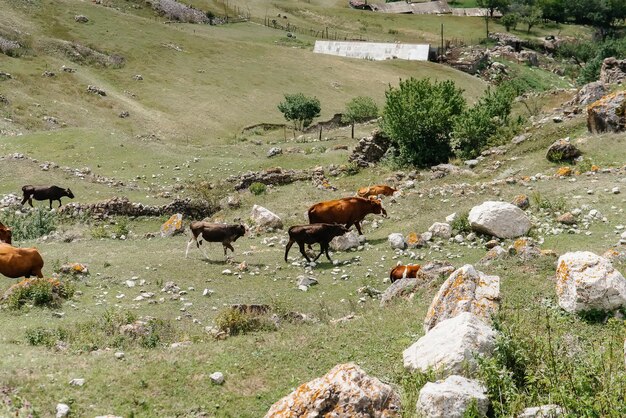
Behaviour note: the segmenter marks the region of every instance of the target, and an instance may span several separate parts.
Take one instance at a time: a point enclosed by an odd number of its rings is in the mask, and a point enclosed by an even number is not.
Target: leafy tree
[[[410,78],[400,82],[398,87],[390,87],[386,92],[386,101],[383,113],[382,128],[389,137],[399,154],[399,163],[418,166],[428,166],[446,162],[451,154],[450,137],[453,127],[453,118],[462,113],[466,104],[462,94],[462,89],[456,87],[455,83],[451,81],[432,82],[428,79],[419,79]]]
[[[285,100],[278,105],[278,109],[282,112],[286,120],[293,122],[294,130],[302,130],[310,125],[315,117],[319,117],[321,110],[321,106],[319,100],[314,97],[308,97],[301,93],[295,94],[285,94]]]
[[[458,156],[465,159],[477,157],[480,153],[488,144],[489,139],[496,133],[497,129],[503,126],[507,123],[515,93],[513,89],[506,86],[497,88],[494,92],[488,89],[485,95],[472,107],[466,110],[455,119],[451,143]]]
[[[375,118],[378,114],[378,107],[372,98],[364,96],[358,96],[349,101],[346,105],[346,108],[342,117],[342,121],[345,123],[351,123],[352,131],[352,138],[354,138],[354,127],[355,123],[360,123]]]
[[[500,19],[500,23],[504,25],[507,31],[510,31],[511,29],[515,29],[517,25],[519,22],[519,15],[516,13],[507,13]]]
[[[495,10],[499,10],[502,14],[507,10],[510,4],[510,0],[476,0],[477,7],[488,9],[489,13],[489,17],[493,17]]]
[[[521,22],[527,25],[527,33],[530,34],[531,29],[535,26],[541,22],[542,16],[542,9],[537,6],[527,6],[520,9],[523,11],[520,13],[521,17],[520,18]]]

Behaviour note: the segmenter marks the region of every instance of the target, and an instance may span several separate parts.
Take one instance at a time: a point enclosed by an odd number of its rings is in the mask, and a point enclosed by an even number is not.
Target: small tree
[[[321,110],[320,101],[314,97],[308,97],[301,93],[284,95],[285,100],[278,105],[278,109],[282,112],[286,120],[293,122],[294,130],[302,130],[310,125],[315,117],[319,117]]]
[[[489,13],[489,17],[493,17],[495,11],[498,10],[502,13],[506,11],[510,4],[510,0],[475,0],[478,7],[487,9]]]
[[[342,117],[342,121],[345,123],[350,123],[352,128],[351,133],[351,137],[354,138],[354,129],[355,123],[361,123],[374,118],[378,116],[378,107],[372,98],[364,96],[358,96],[349,101],[346,105],[346,108]]]
[[[523,10],[520,21],[527,25],[527,34],[530,34],[531,28],[540,23],[543,16],[542,11],[539,7],[533,6],[535,7],[527,6],[522,9]]]
[[[519,15],[516,13],[508,13],[500,19],[500,23],[505,26],[506,30],[509,31],[512,29],[515,30],[517,25],[519,22]]]
[[[455,83],[451,81],[431,82],[429,78],[419,80],[412,78],[400,82],[398,88],[390,87],[386,92],[386,100],[383,116],[382,127],[398,151],[400,163],[418,166],[428,166],[446,162],[451,154],[450,137],[453,127],[453,121],[456,116],[462,113],[465,107],[465,100],[462,95],[462,89],[456,87]]]

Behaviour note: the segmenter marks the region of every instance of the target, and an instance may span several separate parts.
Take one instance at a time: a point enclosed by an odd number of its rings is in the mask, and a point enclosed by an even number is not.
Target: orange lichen
[[[556,173],[557,176],[567,177],[572,175],[572,170],[571,168],[567,166],[563,166],[558,169]]]

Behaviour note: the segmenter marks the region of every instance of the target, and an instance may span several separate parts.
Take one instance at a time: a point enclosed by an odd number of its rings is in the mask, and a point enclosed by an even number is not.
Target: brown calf
[[[386,185],[374,185],[376,186],[364,187],[359,189],[357,193],[359,197],[363,197],[366,198],[371,196],[376,197],[380,195],[388,196],[392,196],[397,190],[396,189]]]
[[[315,243],[319,243],[321,247],[320,253],[315,257],[314,262],[324,253],[329,261],[333,262],[328,254],[329,244],[335,236],[340,236],[348,232],[348,228],[340,224],[314,223],[315,224],[293,226],[288,230],[289,237],[289,241],[286,246],[285,255],[284,259],[287,263],[289,250],[295,241],[298,245],[301,253],[309,263],[311,261],[305,251],[304,245],[307,244],[310,246]]]
[[[391,271],[389,276],[391,283],[393,283],[398,280],[405,278],[416,278],[419,271],[421,267],[420,265],[396,265]]]
[[[209,258],[205,251],[200,247],[203,239],[208,242],[221,242],[224,249],[224,256],[227,257],[227,248],[234,252],[234,249],[231,244],[246,233],[245,225],[233,224],[219,224],[200,221],[195,221],[190,224],[190,228],[192,235],[187,245],[185,256],[186,259],[191,245],[195,240],[197,246],[203,253],[207,259]]]
[[[373,198],[369,199],[358,197],[350,197],[340,199],[321,202],[314,205],[308,210],[309,223],[337,223],[344,224],[348,229],[354,224],[359,234],[362,235],[360,223],[367,214],[381,214],[385,217],[388,215],[383,207],[381,201]]]
[[[7,227],[0,222],[0,243],[12,244],[12,233],[11,229]]]
[[[24,277],[29,278],[32,276],[43,278],[42,270],[44,263],[40,253],[34,248],[17,248],[7,244],[0,244],[0,274],[10,278],[15,278]]]

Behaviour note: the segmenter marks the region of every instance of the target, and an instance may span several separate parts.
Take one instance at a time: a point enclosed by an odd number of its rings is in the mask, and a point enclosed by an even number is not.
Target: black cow
[[[192,235],[187,245],[185,256],[186,259],[191,245],[195,240],[197,246],[203,253],[208,260],[209,258],[205,251],[200,247],[203,239],[208,242],[221,242],[224,249],[224,256],[227,257],[227,248],[234,252],[234,249],[231,244],[246,233],[246,229],[244,225],[238,224],[219,224],[200,221],[195,221],[190,224],[190,228]]]
[[[28,201],[29,205],[33,208],[32,199],[39,200],[37,201],[45,200],[49,200],[50,204],[50,209],[52,209],[52,201],[55,200],[59,202],[59,208],[61,205],[61,198],[66,196],[73,200],[74,195],[70,189],[66,189],[56,186],[37,186],[27,185],[22,187],[23,194],[22,205]]]
[[[315,261],[324,253],[329,261],[332,261],[328,253],[329,245],[333,238],[339,236],[343,235],[350,230],[344,226],[339,224],[318,223],[292,226],[288,231],[289,237],[289,241],[287,244],[285,254],[285,261],[287,261],[289,251],[294,242],[298,243],[300,251],[307,261],[311,261],[305,251],[304,244],[310,245],[315,243],[319,243],[321,247],[321,251],[314,260]]]

